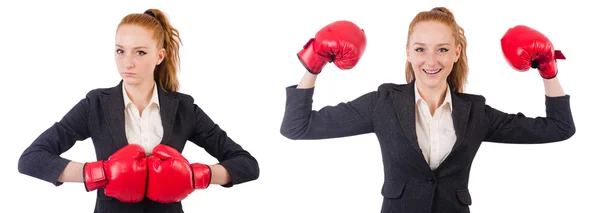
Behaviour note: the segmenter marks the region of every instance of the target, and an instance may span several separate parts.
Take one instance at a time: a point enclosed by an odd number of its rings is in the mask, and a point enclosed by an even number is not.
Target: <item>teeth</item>
[[[431,70],[427,70],[423,69],[423,71],[429,74],[435,74],[441,71],[441,69]]]

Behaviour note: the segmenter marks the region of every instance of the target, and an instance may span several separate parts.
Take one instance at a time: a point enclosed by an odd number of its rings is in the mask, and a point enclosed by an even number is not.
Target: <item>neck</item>
[[[144,108],[150,101],[154,87],[155,83],[153,82],[147,82],[149,83],[144,83],[136,85],[134,85],[124,84],[125,89],[129,99],[138,107]]]
[[[430,108],[436,109],[441,105],[445,98],[446,92],[450,92],[448,91],[447,90],[447,84],[442,84],[431,87],[424,86],[416,82],[416,87],[418,90],[419,94],[425,101]]]

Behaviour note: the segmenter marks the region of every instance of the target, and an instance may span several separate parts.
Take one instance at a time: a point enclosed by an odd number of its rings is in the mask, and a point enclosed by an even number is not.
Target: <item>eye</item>
[[[440,50],[439,51],[444,53],[449,51],[449,49],[445,48],[440,48]]]
[[[118,54],[122,54],[124,51],[120,49],[117,49],[116,52]]]
[[[422,52],[425,50],[423,48],[419,47],[420,48],[416,48],[415,51],[418,52]]]
[[[136,54],[142,56],[148,54],[146,52],[142,51],[137,51]]]

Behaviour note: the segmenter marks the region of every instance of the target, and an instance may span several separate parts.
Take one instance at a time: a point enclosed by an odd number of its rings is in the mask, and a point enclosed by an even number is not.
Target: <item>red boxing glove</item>
[[[530,68],[538,69],[541,76],[545,79],[551,79],[555,77],[558,71],[556,64],[556,59],[566,59],[560,50],[554,50],[553,45],[547,37],[541,33],[529,27],[521,25],[518,25],[509,29],[502,38],[501,41],[502,50],[505,57],[509,64],[515,69],[519,71],[526,71]]]
[[[307,70],[311,73],[316,74],[320,73],[327,62],[332,62],[339,68],[343,70],[351,69],[358,63],[366,48],[366,37],[364,31],[352,22],[346,21],[336,21],[326,26],[316,33],[315,37],[310,39],[297,54],[300,61]]]
[[[115,198],[122,202],[132,203],[142,201],[145,195],[145,191],[147,174],[147,164],[143,147],[137,144],[130,144],[119,150],[109,157],[109,159],[104,161],[98,161],[84,164],[83,174],[84,178],[84,184],[88,192],[104,187],[104,191],[105,195]]]
[[[151,200],[161,203],[167,203],[178,202],[184,199],[196,189],[204,189],[209,186],[212,176],[210,167],[207,165],[196,163],[190,165],[188,161],[178,151],[171,147],[159,143],[153,150],[152,156],[148,157],[148,162],[149,168],[147,197]]]

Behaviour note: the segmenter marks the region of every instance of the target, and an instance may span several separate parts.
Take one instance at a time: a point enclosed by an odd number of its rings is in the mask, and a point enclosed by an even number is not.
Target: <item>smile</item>
[[[422,69],[422,71],[428,74],[436,74],[440,72],[441,72],[442,69],[430,70]]]

